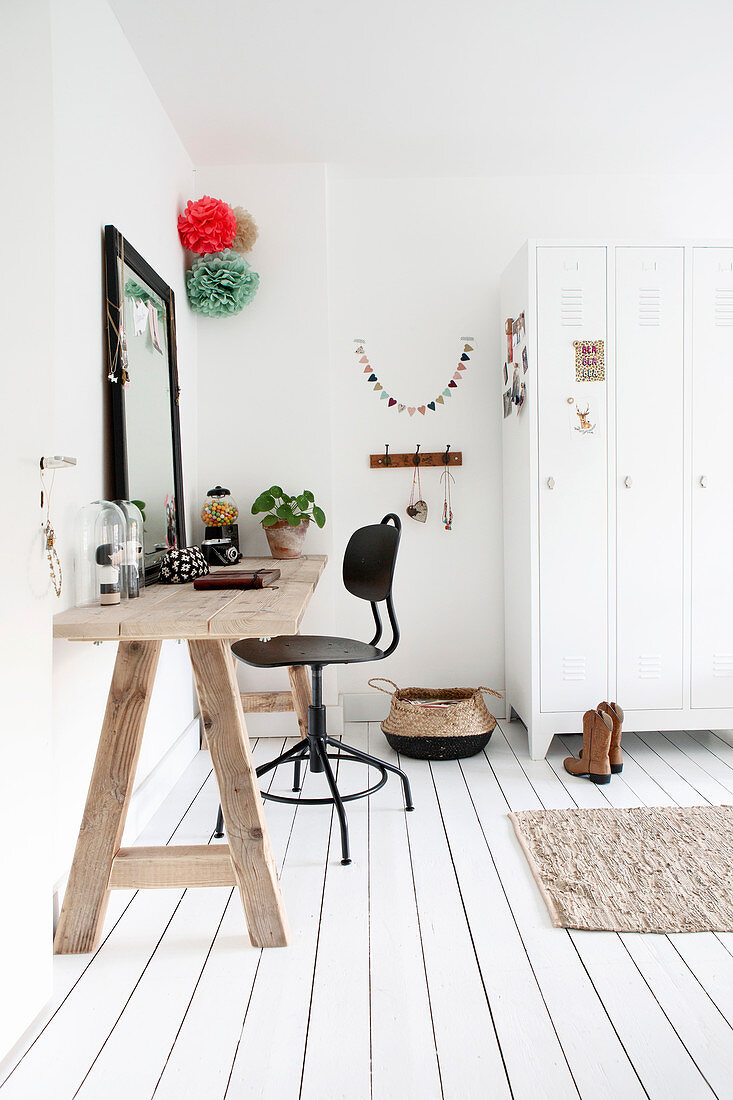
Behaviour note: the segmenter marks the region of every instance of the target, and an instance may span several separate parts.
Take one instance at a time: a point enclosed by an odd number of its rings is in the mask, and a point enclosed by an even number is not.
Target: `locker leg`
[[[539,760],[544,759],[548,751],[554,736],[551,732],[550,734],[534,732],[529,735],[529,749],[531,760]]]

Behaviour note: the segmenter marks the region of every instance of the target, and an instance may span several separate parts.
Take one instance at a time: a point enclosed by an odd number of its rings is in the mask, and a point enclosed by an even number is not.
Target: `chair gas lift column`
[[[343,565],[344,586],[353,596],[370,601],[376,627],[375,635],[369,643],[342,637],[296,635],[275,637],[266,642],[247,638],[232,645],[234,656],[248,665],[263,668],[305,665],[311,668],[312,701],[308,711],[308,736],[286,752],[256,769],[258,778],[286,762],[292,762],[294,767],[293,792],[301,789],[301,764],[307,762],[313,773],[324,773],[331,796],[320,798],[298,798],[261,792],[263,798],[280,803],[314,805],[334,804],[339,819],[343,865],[351,864],[347,818],[343,803],[371,795],[386,784],[389,771],[398,775],[402,783],[406,810],[413,810],[409,780],[401,769],[326,735],[326,712],[322,697],[322,669],[329,665],[377,661],[388,657],[397,647],[400,637],[392,600],[392,585],[401,529],[400,519],[394,514],[388,514],[381,522],[360,528],[352,536],[346,548]],[[371,766],[381,773],[379,781],[358,792],[344,795],[340,794],[331,763],[332,759],[352,760]],[[385,601],[392,634],[391,642],[385,650],[377,647],[383,633],[378,604]],[[220,808],[216,828],[216,836],[223,836],[223,820]],[[329,746],[339,751],[328,752]]]

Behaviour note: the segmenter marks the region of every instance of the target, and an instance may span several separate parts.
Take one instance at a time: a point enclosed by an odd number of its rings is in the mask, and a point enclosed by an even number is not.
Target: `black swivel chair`
[[[339,817],[342,851],[342,865],[351,864],[345,802],[370,795],[386,784],[389,771],[397,774],[402,781],[406,810],[413,810],[409,781],[404,772],[392,765],[328,736],[326,732],[326,713],[322,698],[322,670],[326,665],[376,661],[387,657],[396,649],[400,637],[392,600],[392,583],[402,524],[396,515],[390,513],[379,523],[360,528],[353,534],[346,548],[343,565],[343,580],[346,588],[352,595],[370,601],[377,631],[370,644],[347,638],[306,635],[280,636],[267,641],[248,639],[238,641],[231,647],[235,657],[249,665],[262,668],[310,665],[312,680],[312,702],[308,710],[308,737],[275,759],[255,769],[258,777],[289,761],[294,763],[294,792],[299,791],[301,762],[307,761],[312,772],[324,773],[331,793],[331,798],[294,798],[262,792],[263,798],[282,803],[314,805],[333,804]],[[340,795],[330,761],[340,758],[369,764],[382,773],[378,783],[356,793]],[[376,648],[383,634],[378,605],[385,601],[393,638],[386,649]],[[223,820],[220,807],[216,830],[217,837],[223,835]],[[329,746],[338,749],[337,753],[327,752]]]

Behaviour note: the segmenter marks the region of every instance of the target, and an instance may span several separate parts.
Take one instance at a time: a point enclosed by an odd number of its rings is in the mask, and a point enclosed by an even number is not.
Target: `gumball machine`
[[[229,540],[232,546],[239,552],[239,544],[238,525],[236,521],[238,517],[238,508],[232,497],[229,489],[218,485],[207,492],[207,498],[201,512],[201,518],[205,525],[205,540]]]

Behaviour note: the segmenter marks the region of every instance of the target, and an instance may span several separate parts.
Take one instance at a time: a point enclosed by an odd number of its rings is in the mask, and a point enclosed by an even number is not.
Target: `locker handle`
[[[702,475],[699,480],[699,483],[702,488],[708,488],[708,478],[706,475]]]
[[[546,482],[547,486],[548,489],[551,490],[555,488],[555,479],[552,477],[548,477]]]
[[[632,479],[630,476],[626,476],[624,480],[624,484],[626,488],[631,488],[632,486]]]

